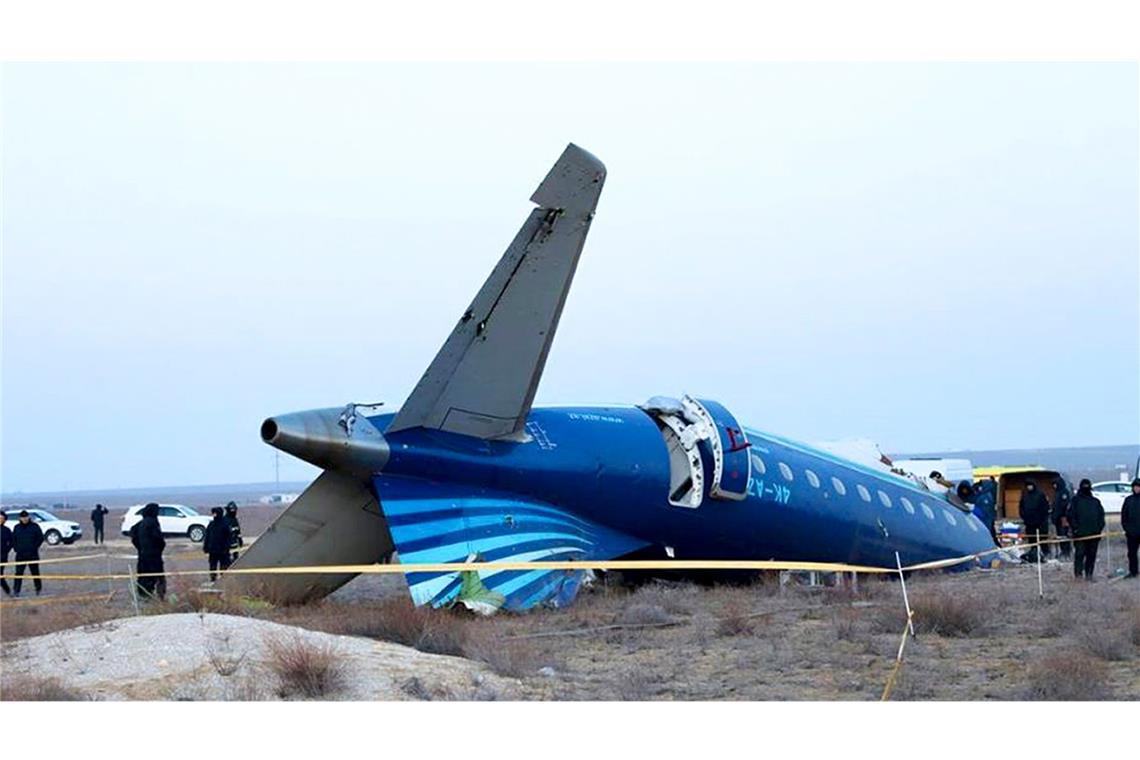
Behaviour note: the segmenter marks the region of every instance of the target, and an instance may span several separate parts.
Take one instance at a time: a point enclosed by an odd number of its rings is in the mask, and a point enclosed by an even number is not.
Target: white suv
[[[1093,494],[1101,503],[1106,513],[1113,514],[1118,514],[1122,512],[1123,502],[1131,492],[1131,487],[1129,483],[1118,481],[1106,481],[1092,484]]]
[[[61,520],[51,513],[41,509],[26,509],[32,522],[38,523],[44,535],[45,542],[52,546],[62,544],[70,544],[82,537],[82,531],[80,525],[74,522]],[[8,527],[13,527],[18,520],[20,509],[5,509],[8,516]]]
[[[167,536],[184,536],[189,538],[192,542],[199,543],[204,540],[206,528],[212,517],[202,515],[190,507],[184,505],[168,504],[159,504],[159,510],[158,521],[163,534]],[[136,505],[129,508],[124,515],[121,527],[121,534],[127,537],[131,528],[141,520],[140,512],[146,505]]]

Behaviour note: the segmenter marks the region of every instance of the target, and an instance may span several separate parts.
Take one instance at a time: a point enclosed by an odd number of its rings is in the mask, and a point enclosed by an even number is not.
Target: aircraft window
[[[930,506],[923,502],[921,505],[924,515],[930,520],[934,520],[934,513]]]
[[[910,500],[905,497],[901,497],[900,501],[903,507],[908,513],[913,515],[915,511],[914,507]]]
[[[812,470],[808,469],[805,472],[806,479],[813,488],[820,488],[820,481],[817,475]]]
[[[856,488],[860,496],[864,501],[869,502],[871,501],[871,496],[868,490],[861,484],[857,484]]]
[[[953,514],[952,514],[947,510],[943,509],[943,515],[947,522],[952,526],[956,525],[957,521]]]
[[[793,473],[791,469],[786,463],[780,462],[778,465],[780,471],[784,479],[790,482],[793,481]]]
[[[842,481],[837,478],[833,476],[831,480],[832,485],[837,494],[841,496],[846,496],[846,490],[845,486]]]
[[[752,454],[752,463],[755,473],[762,476],[766,474],[766,466],[763,460],[757,454]]]
[[[976,532],[980,529],[977,526],[977,520],[972,520],[966,519],[966,523],[971,530],[972,531]]]
[[[892,507],[892,503],[888,495],[880,489],[877,493],[879,500],[883,506],[888,508]]]

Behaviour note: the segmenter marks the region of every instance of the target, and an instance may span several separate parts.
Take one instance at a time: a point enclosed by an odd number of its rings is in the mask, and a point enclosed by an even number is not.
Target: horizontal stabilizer
[[[366,482],[334,470],[328,470],[319,476],[266,530],[233,565],[235,569],[357,564],[373,564],[390,555],[393,547],[384,517],[375,498]],[[225,576],[224,585],[227,592],[263,596],[279,603],[298,603],[325,596],[351,580],[356,574],[322,574],[234,575]]]
[[[549,504],[485,490],[473,494],[470,488],[409,478],[379,475],[374,480],[401,563],[471,563],[472,572],[408,572],[407,579],[414,604],[438,607],[461,603],[478,610],[488,603],[511,610],[523,610],[542,604],[562,606],[572,601],[587,571],[539,570],[478,571],[478,562],[511,562],[613,559],[642,548],[648,543],[589,521]]]
[[[386,431],[390,433],[413,427],[437,429],[486,439],[521,437],[604,181],[606,167],[590,153],[570,144],[530,199],[540,206],[534,209]]]

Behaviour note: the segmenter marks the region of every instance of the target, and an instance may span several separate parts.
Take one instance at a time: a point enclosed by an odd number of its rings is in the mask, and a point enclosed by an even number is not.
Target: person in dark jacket
[[[1024,530],[1026,539],[1031,542],[1048,539],[1049,529],[1049,504],[1047,499],[1037,488],[1036,482],[1031,478],[1026,480],[1019,504],[1019,512],[1024,524]],[[1036,546],[1023,558],[1027,561],[1036,563],[1039,550],[1043,558],[1049,555],[1048,544],[1044,544],[1038,547]]]
[[[13,585],[13,596],[18,597],[21,593],[23,574],[27,567],[32,577],[36,595],[42,593],[42,582],[40,578],[39,563],[39,549],[44,541],[44,534],[39,525],[31,520],[29,514],[25,509],[19,513],[19,521],[12,531],[12,540],[15,553],[15,577]]]
[[[972,511],[985,526],[990,533],[996,546],[998,542],[995,528],[996,514],[996,484],[991,478],[975,484],[975,505]]]
[[[99,544],[104,543],[104,517],[109,511],[101,504],[97,504],[91,513],[91,519],[93,526],[93,536],[95,544]]]
[[[243,545],[240,524],[238,518],[238,508],[235,502],[229,501],[225,508],[225,517],[230,529],[230,537],[231,563],[237,560],[239,555],[238,549]]]
[[[1057,538],[1061,539],[1071,535],[1070,523],[1071,519],[1069,512],[1071,500],[1071,494],[1068,486],[1063,478],[1058,478],[1053,481],[1054,491],[1054,499],[1052,516]],[[1071,552],[1071,542],[1062,540],[1058,544],[1058,550],[1061,557],[1068,558]]]
[[[1121,513],[1121,524],[1126,536],[1129,577],[1134,578],[1140,577],[1140,567],[1138,567],[1138,552],[1140,552],[1140,476],[1132,481],[1131,486],[1132,493],[1124,501]]]
[[[11,590],[4,576],[5,566],[8,561],[12,548],[12,530],[6,525],[7,519],[7,515],[5,511],[0,511],[0,587],[5,595],[11,595]]]
[[[1091,481],[1084,479],[1079,484],[1078,492],[1071,502],[1071,525],[1074,541],[1074,574],[1078,578],[1092,579],[1093,575],[1098,547],[1100,540],[1099,536],[1105,529],[1105,515],[1102,503],[1092,494]]]
[[[212,511],[213,517],[206,530],[203,542],[203,550],[208,556],[211,583],[216,580],[216,573],[218,569],[225,571],[230,565],[231,530],[221,507],[214,507]]]
[[[155,503],[148,503],[140,512],[142,519],[133,526],[129,532],[132,544],[138,552],[137,567],[138,578],[137,585],[140,593],[145,597],[157,596],[161,599],[165,598],[166,585],[164,576],[151,574],[164,572],[164,565],[162,555],[166,545],[158,519],[159,505]]]

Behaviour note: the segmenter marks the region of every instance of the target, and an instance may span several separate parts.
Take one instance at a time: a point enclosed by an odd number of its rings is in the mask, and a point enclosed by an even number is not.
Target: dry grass
[[[633,596],[635,603],[659,607],[670,617],[691,616],[700,602],[704,589],[692,584],[684,584],[668,583],[660,581],[646,584],[638,589]]]
[[[915,631],[919,634],[933,634],[946,637],[959,638],[986,635],[988,618],[994,614],[990,600],[968,593],[957,593],[951,590],[926,587],[912,589],[910,601]],[[900,597],[898,604],[886,604],[878,610],[872,620],[872,629],[877,633],[900,633],[906,623],[906,612]]]
[[[72,688],[64,685],[58,678],[43,678],[23,677],[4,681],[0,687],[0,701],[35,701],[39,702],[76,701],[88,700],[87,696]]]
[[[1135,653],[1135,648],[1131,639],[1130,632],[1122,627],[1117,627],[1114,621],[1110,621],[1106,624],[1097,624],[1090,621],[1085,623],[1076,631],[1075,638],[1080,650],[1088,655],[1101,660],[1110,661],[1122,661],[1130,659]]]
[[[956,594],[945,590],[927,591],[913,601],[912,608],[916,630],[948,637],[967,637],[980,634],[990,612],[986,603],[981,599],[969,594]]]
[[[1024,698],[1032,700],[1057,701],[1080,701],[1103,700],[1112,698],[1112,692],[1107,682],[1108,670],[1104,662],[1079,652],[1060,654],[1051,654],[1030,666],[1027,675],[1028,682]]]
[[[295,698],[316,699],[334,696],[344,688],[346,681],[344,664],[339,654],[331,644],[317,645],[307,642],[299,636],[275,635],[265,637],[266,665],[277,679],[277,695],[283,698]]]
[[[463,656],[486,664],[496,674],[507,677],[518,678],[535,675],[543,663],[542,651],[533,641],[522,639],[506,639],[499,627],[488,627],[467,636],[463,649]]]
[[[1129,638],[1133,645],[1140,647],[1140,609],[1135,609],[1131,615],[1131,619],[1128,623],[1129,633]]]
[[[719,636],[726,637],[754,634],[760,619],[751,616],[752,610],[740,599],[731,599],[723,607],[716,626],[716,632]]]
[[[470,620],[460,611],[438,610],[414,606],[409,598],[401,597],[365,607],[354,605],[343,605],[336,621],[336,632],[348,635],[356,635],[405,645],[427,653],[462,656],[467,639]]]
[[[625,625],[660,625],[673,622],[674,618],[661,605],[634,601],[619,612],[617,622]]]
[[[52,604],[13,606],[2,611],[3,622],[0,626],[0,641],[9,642],[19,639],[46,634],[65,629],[96,625],[121,616],[124,612],[100,603],[68,603]]]
[[[850,610],[841,610],[834,616],[832,622],[837,640],[852,642],[863,639],[865,632],[863,626],[861,625],[857,614]]]

